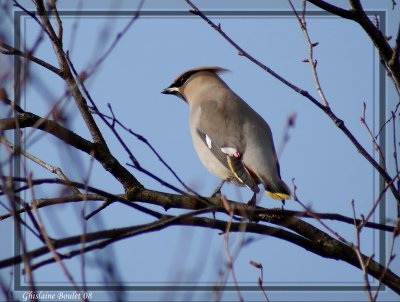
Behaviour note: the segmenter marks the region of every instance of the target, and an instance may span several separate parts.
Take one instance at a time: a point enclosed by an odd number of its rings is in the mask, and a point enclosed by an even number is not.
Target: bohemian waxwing
[[[202,162],[209,171],[223,180],[246,186],[254,192],[253,199],[259,191],[258,185],[263,184],[266,192],[271,198],[283,200],[290,198],[290,190],[281,178],[279,165],[270,128],[260,115],[256,112],[243,100],[231,90],[217,74],[229,70],[219,67],[200,67],[190,69],[179,75],[168,88],[164,89],[161,93],[176,95],[189,104],[189,125],[192,138],[195,149]]]

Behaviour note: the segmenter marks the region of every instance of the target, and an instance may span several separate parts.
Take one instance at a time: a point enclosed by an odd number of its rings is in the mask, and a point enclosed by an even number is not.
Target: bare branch
[[[25,112],[17,115],[16,118],[8,118],[0,120],[0,130],[10,130],[17,129],[17,126],[21,128],[31,127],[39,129],[48,133],[58,138],[63,141],[67,144],[87,153],[90,154],[95,150],[95,145],[73,132],[54,121],[46,119],[43,119],[36,115],[29,112]]]
[[[363,227],[355,223],[354,224],[355,231],[356,243],[357,244],[353,245],[353,249],[356,254],[360,264],[363,274],[365,291],[366,291],[370,302],[374,302],[373,296],[372,295],[371,286],[369,280],[367,268],[369,263],[372,259],[373,258],[372,256],[365,260],[365,257],[362,256],[361,251],[361,246],[360,248],[361,243],[360,236],[362,228]],[[354,200],[353,199],[351,203],[352,207],[354,220],[355,222],[356,218]]]
[[[6,55],[14,55],[22,57],[27,59],[47,69],[56,74],[60,77],[63,78],[63,74],[61,70],[45,61],[34,56],[29,52],[23,52],[11,46],[0,40],[0,53],[2,53]]]
[[[22,108],[18,108],[24,113],[16,115],[16,118],[8,118],[0,120],[0,130],[10,130],[20,128],[33,127],[49,133],[63,141],[67,144],[76,148],[94,157],[102,164],[104,168],[118,179],[123,185],[125,189],[129,189],[133,192],[142,187],[136,178],[111,155],[109,151],[104,150],[101,145],[92,143],[66,128],[63,127],[54,121],[42,118],[32,113],[23,111]]]
[[[288,0],[292,10],[294,13],[299,23],[301,29],[305,37],[308,47],[309,51],[308,62],[311,68],[312,73],[316,87],[316,89],[324,106],[329,107],[329,104],[321,87],[321,86],[318,74],[316,70],[317,62],[318,61],[314,60],[313,49],[318,45],[318,41],[317,43],[312,43],[306,26],[306,22],[304,17],[300,17],[292,3],[291,0]]]
[[[400,28],[400,23],[398,28],[397,35],[394,48],[393,49],[393,54],[390,60],[389,61],[389,65],[396,66],[400,65]]]
[[[155,211],[151,210],[139,205],[132,203],[128,200],[124,199],[113,194],[107,192],[82,183],[68,180],[64,180],[55,178],[46,178],[44,179],[34,179],[30,180],[29,185],[21,186],[13,190],[15,194],[16,193],[24,191],[31,188],[33,186],[37,186],[45,184],[57,184],[67,186],[72,186],[86,190],[92,192],[110,199],[116,199],[120,202],[126,204],[135,209],[142,212],[154,217],[159,218],[161,214]],[[27,178],[13,177],[12,179],[14,182],[18,182],[27,183]],[[4,191],[0,191],[0,196],[4,195]]]
[[[306,0],[309,2],[321,8],[322,9],[335,15],[337,15],[343,18],[353,20],[354,18],[353,14],[349,11],[347,10],[331,4],[325,1],[319,0]]]
[[[59,179],[67,180],[69,180],[68,179],[61,169],[50,164],[21,149],[16,152],[16,153],[21,154],[34,162],[52,173],[56,174],[61,178]],[[8,146],[11,150],[15,151],[15,145],[10,142],[3,137],[0,137],[0,142]],[[79,190],[71,186],[71,190],[76,194],[80,194]]]
[[[378,51],[381,58],[387,67],[393,78],[397,91],[400,91],[400,63],[398,58],[393,60],[393,50],[390,46],[386,38],[383,34],[380,29],[376,27],[366,14],[359,0],[349,0],[351,6],[351,10],[345,10],[321,0],[308,0],[309,2],[322,9],[344,18],[352,20],[358,23],[368,35]]]
[[[141,0],[133,16],[122,30],[116,36],[110,46],[104,53],[85,73],[85,78],[90,75],[96,70],[98,66],[102,64],[103,62],[109,55],[114,49],[123,37],[137,20],[138,20],[141,11],[145,1]]]
[[[357,257],[352,251],[351,247],[337,241],[326,235],[318,234],[318,239],[311,240],[291,232],[261,224],[251,223],[246,224],[246,232],[250,233],[267,235],[288,241],[306,249],[307,250],[327,258],[340,259],[356,267],[360,267]],[[104,239],[109,239],[113,242],[129,237],[149,232],[157,231],[173,225],[180,225],[204,227],[224,231],[227,225],[227,221],[213,220],[203,217],[193,217],[188,213],[189,216],[176,216],[162,215],[163,219],[150,224],[116,229],[95,232],[86,234],[86,242],[91,242]],[[400,278],[388,269],[383,279],[384,283],[395,291],[400,293]],[[73,245],[80,244],[81,240],[81,235],[52,241],[56,249]],[[370,274],[376,278],[379,278],[385,268],[372,260],[368,264],[368,270]],[[20,254],[0,261],[0,268],[6,267],[21,262],[23,258]],[[33,250],[26,255],[33,259],[49,252],[46,246]],[[230,232],[238,232],[242,231],[243,223],[232,223],[230,227]],[[211,207],[195,213],[197,215],[201,213],[214,211]],[[297,230],[301,231],[301,228]]]
[[[269,300],[266,292],[263,285],[263,268],[262,264],[251,260],[250,263],[253,266],[258,269],[259,269],[260,273],[260,275],[258,279],[258,285],[260,288],[262,292],[266,302],[269,302]]]

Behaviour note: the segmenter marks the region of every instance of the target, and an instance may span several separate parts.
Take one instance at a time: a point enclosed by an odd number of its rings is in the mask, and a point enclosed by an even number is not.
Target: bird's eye
[[[178,87],[182,87],[195,72],[191,71],[192,72],[188,72],[184,74],[177,80],[176,84],[180,86],[176,86]]]
[[[188,78],[187,76],[182,76],[184,77],[181,77],[179,82],[180,86],[184,85]]]

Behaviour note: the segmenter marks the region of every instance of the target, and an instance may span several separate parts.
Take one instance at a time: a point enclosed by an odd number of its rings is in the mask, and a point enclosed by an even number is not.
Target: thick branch
[[[104,152],[110,153],[101,132],[98,127],[93,117],[90,112],[86,102],[70,69],[66,55],[62,47],[62,40],[58,38],[49,19],[49,15],[42,0],[36,0],[35,2],[38,13],[48,36],[51,40],[54,51],[58,61],[59,66],[64,75],[64,79],[72,96],[91,135],[95,143],[100,144]]]
[[[185,214],[177,217],[165,215],[161,219],[149,224],[94,232],[85,234],[85,238],[86,242],[92,242],[107,239],[111,239],[106,245],[116,241],[130,237],[161,230],[167,227],[175,225],[195,226],[216,229],[225,232],[228,223],[230,223],[230,232],[239,232],[243,231],[243,223],[233,223],[201,217],[194,217]],[[252,223],[248,223],[245,228],[247,233],[267,235],[287,241],[297,245],[309,251],[324,257],[344,261],[354,266],[359,268],[360,264],[356,255],[351,247],[331,238],[335,244],[328,244],[323,240],[312,241],[288,231],[262,224]],[[388,269],[382,280],[389,287],[396,292],[400,294],[400,278]],[[70,237],[53,241],[52,244],[57,249],[64,247],[76,245],[81,243],[81,235]],[[368,267],[368,272],[374,277],[379,279],[385,268],[373,260],[370,260]],[[0,268],[11,266],[22,262],[24,258],[21,254],[13,257],[0,261]],[[46,254],[49,252],[47,245],[29,252],[26,256],[33,259]],[[368,257],[363,256],[367,261]],[[92,250],[89,245],[88,250]],[[102,243],[101,247],[106,246]],[[86,251],[84,247],[82,250]]]
[[[354,20],[354,16],[351,12],[347,10],[331,4],[325,1],[319,0],[307,0],[307,1],[324,10],[333,14],[341,17],[347,19]]]
[[[364,30],[368,35],[375,46],[378,50],[381,57],[385,62],[389,62],[392,56],[393,51],[387,41],[384,35],[368,17],[365,12],[362,6],[360,1],[356,0],[350,0],[351,8],[350,12],[355,16],[353,20],[357,22]]]
[[[368,35],[378,51],[381,59],[389,69],[395,82],[397,89],[400,89],[400,65],[398,56],[394,55],[394,50],[390,46],[380,29],[376,27],[366,14],[359,0],[349,0],[351,7],[349,11],[330,4],[324,1],[318,0],[307,0],[316,6],[333,14],[344,18],[352,20],[359,24]]]
[[[89,154],[93,152],[95,148],[94,144],[89,141],[85,139],[54,121],[42,118],[32,113],[28,112],[26,112],[17,115],[16,118],[8,118],[0,120],[0,130],[13,130],[17,129],[17,126],[21,128],[27,128],[29,127],[36,128],[53,135],[63,141],[67,144]]]
[[[251,221],[260,221],[274,224],[288,229],[291,231],[269,227],[261,223],[249,223],[246,227],[246,232],[273,236],[293,243],[323,257],[344,261],[356,267],[360,267],[360,262],[351,244],[347,244],[332,237],[310,224],[295,217],[275,211],[269,214],[265,208],[263,213],[257,213],[254,207],[237,203],[231,203],[235,214]],[[111,194],[84,184],[56,179],[30,179],[29,185],[20,187],[15,192],[27,189],[37,185],[53,183],[57,184],[70,185],[88,190],[111,200],[117,200],[138,210],[159,219],[154,228],[158,230],[170,225],[185,225],[198,226],[225,230],[227,222],[205,218],[187,217],[192,213],[204,213],[212,211],[226,212],[225,208],[218,205],[197,209],[192,212],[178,216],[164,215],[134,203],[130,203],[124,196]],[[383,282],[395,291],[400,293],[400,278],[372,259],[367,261],[368,257],[361,255],[368,265],[368,273],[378,279],[384,274]],[[86,242],[108,238],[130,237],[133,230],[136,235],[137,227],[140,233],[154,231],[153,227],[145,226],[137,226],[115,230],[103,231],[89,234],[85,234]],[[174,198],[181,201],[182,206],[186,203],[186,207],[198,207],[199,199],[195,196],[184,196],[165,194],[167,198]],[[81,237],[77,236],[71,238],[61,239],[52,243],[56,248],[78,244]],[[0,261],[0,267],[14,261],[21,262],[23,258],[19,256]],[[31,252],[29,256],[37,257],[49,251],[45,247],[45,251],[37,250]],[[243,222],[237,224],[237,228],[231,226],[230,231],[238,231],[243,230]],[[161,193],[149,192],[153,198],[157,195],[165,196]],[[27,181],[23,178],[13,178],[14,181]],[[164,223],[167,219],[169,223]]]
[[[260,221],[271,222],[270,217],[286,217],[287,219],[291,217],[308,218],[316,218],[326,220],[330,220],[342,222],[352,225],[355,223],[359,225],[363,224],[365,227],[390,232],[395,232],[394,226],[370,222],[365,222],[360,219],[356,219],[338,214],[334,213],[322,213],[286,210],[278,209],[268,209],[260,207],[254,208],[242,203],[229,200],[230,205],[237,216],[250,217],[255,221]],[[195,210],[204,209],[204,200],[200,201],[196,195],[180,195],[144,189],[135,195],[135,199],[129,201],[134,202],[142,202],[148,204],[156,205],[168,210],[172,208],[176,209]],[[122,201],[129,202],[126,194],[114,194],[112,199],[106,196],[98,194],[79,194],[50,198],[33,200],[32,204],[34,203],[36,208],[41,208],[61,204],[73,202],[110,200],[110,202],[115,201]],[[219,199],[214,197],[209,199],[210,204],[215,204],[215,212],[225,213],[226,211]],[[8,218],[16,214],[20,214],[33,208],[27,204],[15,213],[7,213],[0,216],[0,221]]]
[[[389,62],[389,66],[400,66],[400,23],[399,25],[397,35],[394,48],[393,49],[393,54],[391,59]]]
[[[62,47],[62,41],[56,34],[49,19],[49,15],[44,5],[42,0],[36,0],[35,2],[38,13],[42,21],[43,26],[51,41],[59,66],[63,73],[65,82],[69,90],[94,141],[96,153],[95,158],[100,161],[104,168],[117,178],[123,186],[126,192],[133,192],[142,187],[139,182],[135,179],[131,173],[122,166],[119,163],[111,153],[104,138],[91,113],[84,97],[79,88],[78,81],[74,76],[69,64],[68,58]]]
[[[92,143],[54,121],[42,118],[30,112],[25,112],[17,115],[16,118],[8,118],[0,120],[0,130],[10,130],[20,128],[24,128],[31,127],[39,129],[48,133],[58,138],[67,144],[92,156],[102,164],[105,169],[121,182],[124,187],[133,190],[138,189],[142,187],[138,180],[108,152],[105,152],[100,145]]]
[[[0,40],[0,53],[2,53],[6,55],[15,55],[20,56],[29,60],[51,71],[56,74],[62,78],[63,76],[61,70],[54,66],[32,55],[31,53],[23,52],[7,44]]]

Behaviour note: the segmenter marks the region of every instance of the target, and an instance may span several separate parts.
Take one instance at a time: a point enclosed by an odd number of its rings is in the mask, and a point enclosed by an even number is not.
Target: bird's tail
[[[277,182],[273,183],[269,183],[265,186],[266,190],[266,194],[270,196],[271,198],[279,200],[283,200],[290,199],[291,197],[291,192],[289,188],[284,181],[280,180]]]

